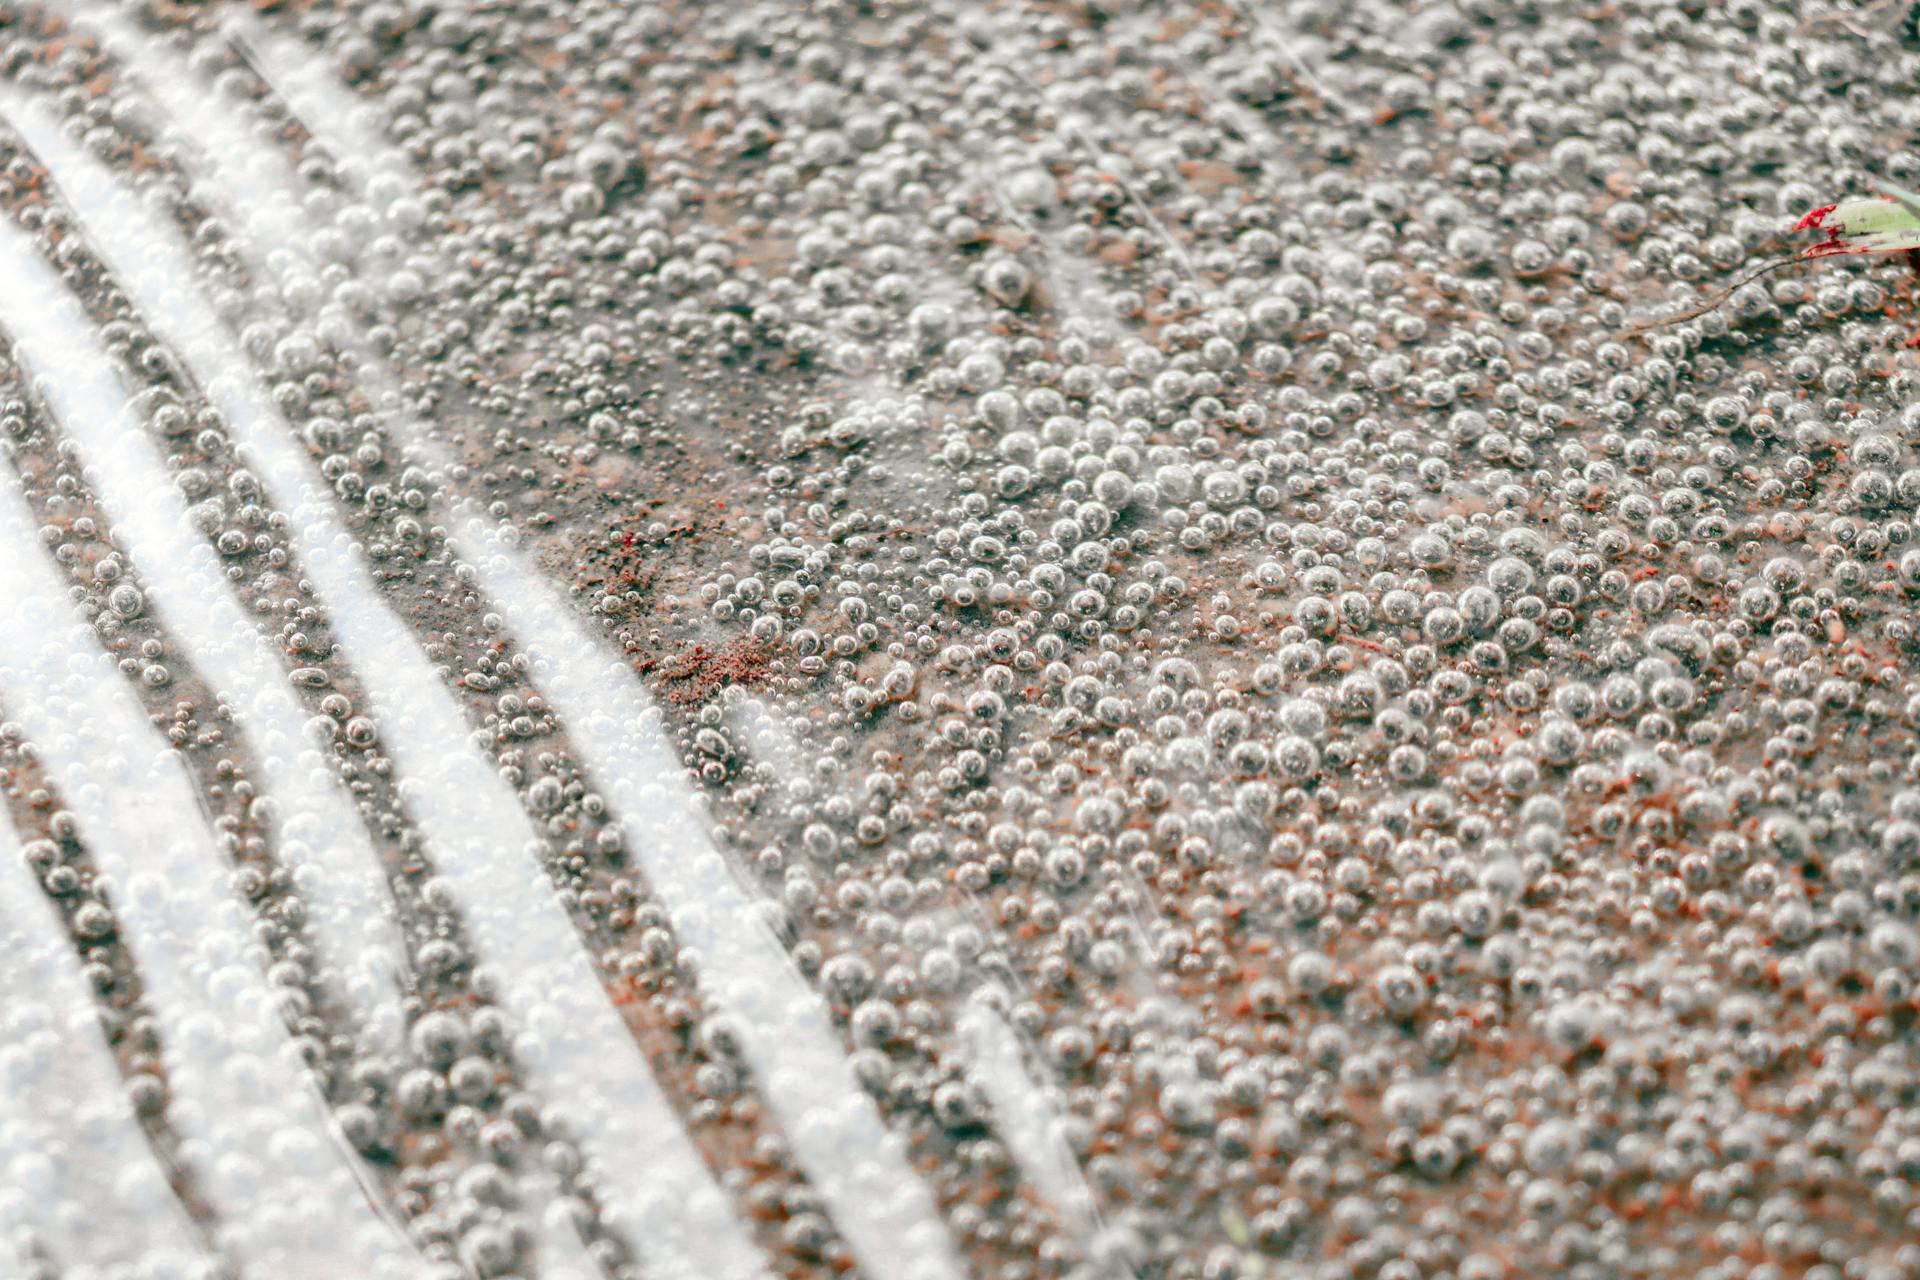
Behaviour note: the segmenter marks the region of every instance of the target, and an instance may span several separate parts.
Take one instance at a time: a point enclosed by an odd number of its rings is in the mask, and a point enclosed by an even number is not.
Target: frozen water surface
[[[1902,4],[1112,2],[146,3],[0,4],[0,1280],[1205,1278],[1880,1280],[1920,1276],[1920,369],[1920,290],[1903,255],[1791,259],[1858,209],[1794,232],[1812,210],[1920,182],[1909,144],[1920,32]]]

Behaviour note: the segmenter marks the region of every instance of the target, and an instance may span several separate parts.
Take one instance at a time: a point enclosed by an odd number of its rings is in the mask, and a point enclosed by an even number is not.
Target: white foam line
[[[145,1274],[184,1276],[198,1274],[202,1262],[197,1239],[135,1117],[123,1083],[102,1037],[95,1004],[61,920],[24,861],[22,847],[10,823],[0,816],[0,1246],[8,1225],[28,1226],[49,1245],[68,1277],[90,1268],[139,1268]],[[100,1231],[99,1209],[106,1204],[116,1207],[115,1230]],[[5,1275],[27,1274],[20,1262]]]
[[[963,1051],[992,1108],[995,1126],[1028,1178],[1068,1220],[1085,1241],[1093,1235],[1097,1220],[1095,1199],[1060,1131],[1060,1115],[1048,1097],[1047,1089],[1027,1070],[1015,1031],[999,1013],[978,997],[970,998],[955,1024]]]
[[[539,1169],[528,1178],[533,1201],[546,1206],[542,1230],[536,1233],[529,1273],[545,1280],[604,1280],[605,1270],[591,1257],[581,1236],[579,1225],[559,1202],[560,1190],[557,1178],[547,1170]]]
[[[481,585],[534,660],[537,682],[568,724],[571,736],[620,817],[622,828],[685,942],[703,954],[702,989],[713,1005],[736,1015],[746,1054],[798,1158],[834,1221],[869,1275],[889,1277],[957,1277],[962,1268],[930,1192],[858,1083],[820,998],[795,971],[707,835],[701,806],[659,726],[657,713],[628,670],[590,637],[540,574],[487,523],[469,515],[453,519],[455,544],[478,568]],[[302,105],[316,114],[303,120],[316,136],[334,136],[336,152],[376,154],[385,145],[326,99],[308,96]],[[293,84],[304,78],[280,66],[284,47],[253,49],[277,80]]]
[[[18,488],[7,484],[0,504],[0,698],[41,752],[41,759],[77,820],[102,871],[119,887],[115,903],[164,1033],[172,1121],[194,1148],[197,1174],[222,1223],[221,1248],[260,1276],[322,1274],[346,1264],[376,1275],[403,1277],[413,1269],[412,1252],[366,1200],[352,1156],[335,1141],[325,1109],[299,1065],[275,997],[262,976],[264,957],[246,914],[228,890],[226,860],[213,845],[178,757],[163,744],[104,651],[67,602],[65,585],[40,553],[34,526]],[[49,273],[11,223],[0,236],[0,323],[43,344],[88,343],[92,338],[64,295],[47,296]]]
[[[554,705],[620,818],[623,831],[682,939],[701,954],[701,989],[713,1005],[735,1016],[747,1058],[810,1179],[868,1275],[890,1277],[957,1277],[961,1268],[931,1195],[856,1080],[821,1000],[800,978],[709,837],[700,803],[666,739],[659,716],[626,666],[586,632],[565,602],[513,546],[508,535],[469,510],[451,520],[456,546],[477,570],[479,581],[532,658],[535,679]]]
[[[380,1047],[392,1049],[402,1042],[403,1017],[399,1001],[401,939],[373,846],[329,763],[305,732],[308,718],[263,633],[241,613],[216,552],[183,517],[172,486],[151,483],[165,468],[151,440],[132,418],[127,390],[81,320],[61,303],[61,329],[24,322],[14,326],[20,350],[32,369],[46,378],[46,402],[102,482],[96,491],[114,526],[141,552],[133,559],[148,589],[144,609],[157,615],[214,687],[240,709],[269,798],[255,806],[306,903],[321,959],[342,977],[348,1007]],[[142,219],[138,207],[102,173],[62,169],[76,179],[70,197],[102,219],[133,228]],[[38,261],[14,231],[9,260]],[[57,282],[41,267],[38,288],[49,297],[58,296]],[[148,287],[169,286],[148,262]],[[29,124],[35,139],[46,142],[49,130]],[[30,120],[33,112],[14,111],[15,120]]]
[[[380,273],[375,285],[391,285],[403,264],[424,284],[439,275],[433,263],[420,254],[401,260],[399,240],[381,235],[380,231],[403,234],[408,220],[391,202],[380,210],[394,225],[376,230],[375,236],[316,238],[299,196],[310,189],[279,150],[263,144],[243,123],[245,116],[187,66],[184,59],[111,7],[96,3],[67,4],[74,26],[95,38],[163,108],[186,138],[190,138],[230,192],[244,192],[246,198],[228,203],[250,238],[274,261],[286,297],[301,300],[319,293],[317,275],[329,256],[341,256]],[[345,171],[358,174],[366,156],[392,152],[383,142],[379,150],[335,151]],[[343,334],[353,332],[354,324],[342,313],[334,327]],[[424,207],[413,211],[424,218]]]
[[[308,482],[306,465],[255,390],[235,384],[222,401],[237,431],[293,519],[302,563],[329,603],[333,625],[370,696],[401,779],[397,788],[421,823],[429,850],[465,907],[467,926],[483,961],[499,975],[499,1001],[523,1031],[515,1049],[532,1083],[574,1117],[573,1131],[597,1166],[613,1226],[634,1241],[650,1274],[661,1277],[758,1276],[765,1263],[733,1217],[729,1204],[673,1113],[594,971],[532,848],[542,839],[515,795],[483,754],[432,667],[410,638],[409,627],[374,595],[359,548],[338,523],[329,498]]]
[[[673,1113],[592,967],[529,846],[541,839],[524,809],[482,750],[404,622],[387,607],[371,585],[362,548],[350,537],[263,387],[241,372],[248,366],[203,298],[180,284],[193,278],[192,261],[177,238],[137,208],[76,206],[107,262],[167,345],[180,355],[229,422],[241,454],[288,513],[302,566],[328,604],[330,620],[367,692],[389,753],[399,766],[398,791],[419,820],[430,852],[461,902],[480,959],[498,975],[500,1003],[521,1030],[516,1055],[543,1096],[563,1100],[582,1146],[595,1163],[612,1225],[640,1247],[649,1275],[665,1278],[751,1277],[766,1273],[765,1261],[733,1217],[728,1202]],[[37,121],[36,113],[9,99],[7,109],[62,191],[75,198],[96,191],[85,170],[98,165]],[[102,492],[131,476],[151,499],[186,513],[164,471],[101,476]]]
[[[787,726],[762,700],[748,696],[738,698],[728,709],[729,722],[746,745],[751,756],[772,766],[783,782],[790,782],[807,777],[807,756]]]
[[[390,174],[405,184],[394,193],[414,187],[410,165],[402,152],[382,135],[378,110],[346,89],[324,65],[314,60],[292,39],[269,28],[248,11],[230,10],[220,17],[220,28],[252,61],[303,124],[313,120],[328,120],[335,141],[348,144],[335,150],[342,176],[351,184],[365,188],[373,173]]]
[[[55,0],[53,4],[79,30],[97,40],[103,49],[133,72],[141,88],[151,93],[223,172],[223,181],[245,180],[252,196],[244,212],[249,231],[262,243],[286,253],[303,253],[305,242],[298,233],[303,218],[294,200],[305,184],[280,180],[285,162],[248,133],[241,116],[223,96],[206,88],[198,77],[185,70],[183,59],[159,51],[163,37],[142,32],[113,5]],[[260,166],[255,173],[241,172],[248,163]],[[272,164],[259,165],[263,153],[272,157]]]

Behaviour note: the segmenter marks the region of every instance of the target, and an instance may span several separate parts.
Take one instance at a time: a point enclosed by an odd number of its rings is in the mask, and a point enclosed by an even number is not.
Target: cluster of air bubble
[[[1920,172],[1903,148],[1920,48],[1894,11],[1748,3],[1127,6],[1101,3],[768,4],[310,5],[263,19],[373,108],[391,156],[343,154],[215,20],[130,11],[307,184],[277,258],[160,124],[147,94],[42,17],[8,28],[0,68],[191,234],[196,268],[372,568],[539,832],[546,874],[706,1158],[778,1267],[795,1276],[859,1261],[766,1110],[738,1026],[716,1007],[571,730],[448,532],[464,502],[514,526],[659,703],[721,847],[833,1022],[859,1080],[932,1183],[944,1225],[971,1266],[1001,1276],[1523,1275],[1920,1276],[1920,671],[1920,380],[1903,345],[1920,321],[1900,268],[1832,264],[1748,283],[1719,311],[1639,334],[1629,324],[1687,310],[1811,207]],[[526,1145],[572,1188],[580,1159],[517,1080],[505,1017],[489,1005],[454,883],[436,881],[374,716],[292,548],[290,499],[268,492],[123,295],[97,284],[79,217],[44,198],[25,152],[6,169],[4,204],[80,293],[115,359],[155,384],[140,408],[206,538],[283,649],[314,733],[388,859],[416,969],[440,984],[409,1002],[404,1049],[357,1045],[301,951],[300,899],[253,825],[244,722],[170,647],[164,616],[24,388],[7,389],[0,431],[80,607],[218,806],[239,894],[284,928],[265,937],[338,1126],[362,1156],[398,1168],[390,1194],[430,1258],[485,1275],[537,1270],[519,1202]],[[9,805],[106,1002],[137,999],[80,841],[59,842],[27,761],[9,758]],[[592,1195],[565,1202],[611,1274],[644,1268],[645,1241],[595,1234]],[[141,1117],[165,1111],[142,1060],[124,1076]]]
[[[1912,392],[1884,277],[1783,278],[1742,291],[1729,312],[1636,341],[1621,330],[1740,261],[1804,209],[1866,177],[1860,115],[1912,62],[1885,31],[1877,63],[1853,30],[1776,15],[1648,10],[1609,30],[1589,15],[1443,12],[1403,30],[1357,16],[1323,35],[1189,14],[1171,25],[1039,8],[876,22],[871,42],[799,16],[650,35],[648,186],[551,234],[582,284],[630,272],[637,305],[498,312],[549,354],[493,393],[531,451],[626,450],[647,477],[590,552],[586,596],[669,695],[721,656],[758,691],[701,698],[685,742],[763,880],[846,991],[847,1027],[907,1081],[953,1054],[951,1020],[988,973],[1025,994],[1007,1013],[1064,1088],[1076,1156],[1134,1245],[1229,1269],[1333,1246],[1355,1265],[1495,1274],[1516,1247],[1535,1269],[1620,1266],[1670,1237],[1674,1216],[1750,1207],[1683,1265],[1764,1252],[1767,1267],[1880,1263],[1910,1224],[1907,1025],[1914,977],[1911,761]],[[1856,1139],[1818,1173],[1813,1118],[1859,1107],[1882,1117]],[[1798,1207],[1856,1166],[1867,1219]],[[686,105],[696,68],[752,59],[760,74]],[[927,1104],[964,1134],[982,1106],[941,1085]],[[1169,1219],[1233,1242],[1228,1257],[1154,1235]],[[491,476],[506,510],[551,463]],[[1147,1026],[1156,982],[1197,1016]],[[1756,37],[1776,51],[1732,89]]]

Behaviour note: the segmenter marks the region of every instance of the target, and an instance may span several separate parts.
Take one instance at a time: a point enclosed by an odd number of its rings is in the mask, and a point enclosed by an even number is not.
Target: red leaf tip
[[[1821,228],[1825,217],[1837,207],[1837,203],[1816,208],[1805,215],[1792,229],[1796,231]]]

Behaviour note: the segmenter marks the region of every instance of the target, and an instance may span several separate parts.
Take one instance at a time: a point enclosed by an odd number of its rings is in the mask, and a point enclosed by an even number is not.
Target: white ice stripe
[[[536,660],[540,686],[560,711],[585,759],[619,814],[622,828],[685,941],[706,957],[701,987],[715,1005],[736,1015],[750,1066],[825,1207],[870,1275],[892,1277],[954,1277],[962,1270],[931,1193],[859,1084],[822,1001],[797,973],[707,835],[700,805],[643,692],[626,669],[584,632],[570,608],[519,554],[497,541],[498,530],[473,517],[454,519],[455,542],[480,571],[480,584]],[[336,153],[376,154],[385,146],[353,112],[344,118],[323,99],[308,97],[306,107],[323,113],[302,120],[316,137],[329,140]],[[376,391],[398,386],[398,377],[374,360],[362,367]],[[276,473],[271,479],[285,496],[294,492]],[[282,68],[275,73],[293,83],[303,78]]]
[[[205,300],[180,284],[193,278],[192,262],[178,238],[136,206],[105,201],[101,168],[12,98],[4,98],[8,113],[75,207],[106,261],[166,344],[181,356],[227,418],[242,455],[290,515],[301,565],[328,604],[331,622],[368,694],[387,750],[399,766],[398,790],[420,822],[428,848],[461,903],[480,958],[498,977],[500,1003],[523,1032],[516,1051],[531,1083],[546,1097],[563,1100],[583,1147],[596,1164],[611,1223],[641,1248],[650,1275],[665,1278],[763,1275],[765,1264],[669,1106],[596,975],[529,847],[540,833],[486,756],[403,622],[378,598],[356,545],[262,387],[241,373],[248,365]],[[175,522],[187,515],[177,491],[150,456],[120,472],[97,475],[103,501],[164,503]]]
[[[360,550],[340,525],[330,497],[309,481],[307,466],[258,389],[232,379],[220,399],[248,456],[292,516],[302,564],[328,603],[335,631],[365,685],[400,779],[397,789],[421,823],[428,849],[460,902],[479,957],[497,976],[498,999],[522,1032],[514,1048],[532,1086],[562,1105],[606,1192],[610,1223],[638,1245],[648,1274],[668,1280],[761,1276],[767,1269],[654,1080],[558,904],[537,857],[540,833],[466,726],[459,709],[399,618],[373,593]],[[238,352],[210,361],[196,354],[204,373],[239,363]],[[176,349],[198,353],[200,343],[173,340]]]
[[[97,40],[102,48],[132,72],[140,87],[153,95],[206,156],[220,166],[224,183],[247,182],[252,197],[244,214],[250,231],[264,244],[288,253],[298,252],[304,243],[295,233],[302,220],[296,201],[305,184],[283,180],[283,168],[290,177],[292,167],[247,132],[242,116],[221,94],[207,90],[178,56],[160,51],[161,36],[143,33],[112,4],[53,1],[52,7],[62,12],[78,31]]]
[[[68,1280],[118,1267],[153,1275],[196,1277],[205,1270],[199,1244],[138,1122],[102,1035],[93,999],[59,915],[36,882],[11,824],[0,816],[0,1238],[12,1227],[27,1226],[47,1244]],[[115,1206],[114,1230],[101,1231],[100,1207]],[[23,1265],[2,1275],[27,1274]]]
[[[127,391],[69,300],[58,302],[47,316],[13,326],[19,351],[31,372],[45,379],[47,403],[100,482],[98,494],[114,528],[139,552],[132,558],[150,593],[140,607],[156,614],[215,688],[239,709],[265,783],[265,796],[252,810],[265,824],[276,852],[291,869],[310,916],[320,959],[340,977],[349,1008],[380,1047],[396,1048],[403,1032],[398,973],[403,945],[371,841],[336,774],[304,730],[308,719],[262,632],[244,616],[232,594],[216,552],[186,518],[169,485],[158,489],[150,481],[165,469],[156,448],[130,411]],[[144,215],[118,186],[94,191],[100,173],[83,174],[73,197],[99,221],[134,226]],[[11,230],[7,261],[47,297],[60,297],[57,282]],[[79,154],[55,132],[30,123],[25,131],[59,151]],[[15,110],[12,118],[29,122],[35,113]],[[150,275],[152,286],[169,283]]]
[[[377,174],[392,174],[395,184],[373,192],[394,200],[406,198],[415,187],[408,159],[383,134],[378,107],[355,96],[324,65],[311,58],[293,39],[273,30],[246,11],[232,8],[220,16],[219,27],[248,57],[303,124],[315,119],[329,121],[334,137],[328,140],[342,177],[357,188],[368,189]]]
[[[580,1224],[574,1219],[571,1206],[561,1200],[557,1179],[547,1169],[539,1168],[529,1178],[534,1202],[546,1206],[540,1231],[536,1234],[529,1272],[545,1280],[604,1280],[605,1271],[589,1254],[580,1233]]]
[[[469,509],[452,517],[453,540],[508,625],[530,652],[536,681],[560,715],[619,817],[628,842],[683,940],[700,954],[701,990],[714,1005],[734,1016],[745,1055],[807,1174],[868,1275],[891,1277],[954,1277],[962,1270],[930,1192],[858,1083],[821,1000],[799,976],[707,833],[704,811],[663,731],[659,715],[624,664],[608,653],[502,531]]]
[[[974,996],[959,1016],[956,1026],[964,1056],[990,1104],[998,1132],[1029,1179],[1086,1239],[1092,1235],[1096,1218],[1094,1197],[1060,1131],[1061,1119],[1044,1086],[1027,1070],[1014,1029],[985,1001]]]
[[[728,709],[729,722],[746,746],[751,757],[772,765],[783,782],[790,783],[807,778],[809,772],[807,755],[790,730],[762,700],[744,695],[734,700]]]
[[[410,296],[439,275],[430,256],[405,251],[400,236],[427,216],[420,200],[391,201],[380,210],[388,225],[356,224],[349,233],[335,227],[317,235],[303,202],[310,199],[326,204],[330,193],[311,190],[281,151],[265,143],[245,124],[246,114],[227,101],[160,38],[143,31],[110,4],[62,4],[76,28],[94,37],[162,107],[181,137],[190,141],[227,190],[246,195],[227,204],[272,266],[284,297],[298,310],[324,293],[318,273],[337,263],[360,267],[361,278],[396,296]],[[362,326],[336,306],[326,318],[330,333],[347,340]],[[383,142],[378,151],[334,151],[352,169],[356,157],[391,151]]]
[[[201,817],[180,760],[155,733],[108,655],[69,604],[63,583],[40,551],[33,523],[17,487],[6,485],[0,501],[0,679],[0,699],[31,740],[115,892],[112,897],[164,1035],[171,1122],[183,1137],[182,1151],[221,1220],[220,1245],[249,1275],[265,1278],[338,1276],[343,1268],[388,1278],[414,1275],[419,1260],[369,1204],[350,1154],[340,1145],[291,1045],[278,1001],[263,977],[265,956],[252,934],[250,918],[228,890],[226,864]],[[58,312],[16,260],[21,235],[8,224],[0,242],[0,324],[59,334]]]

